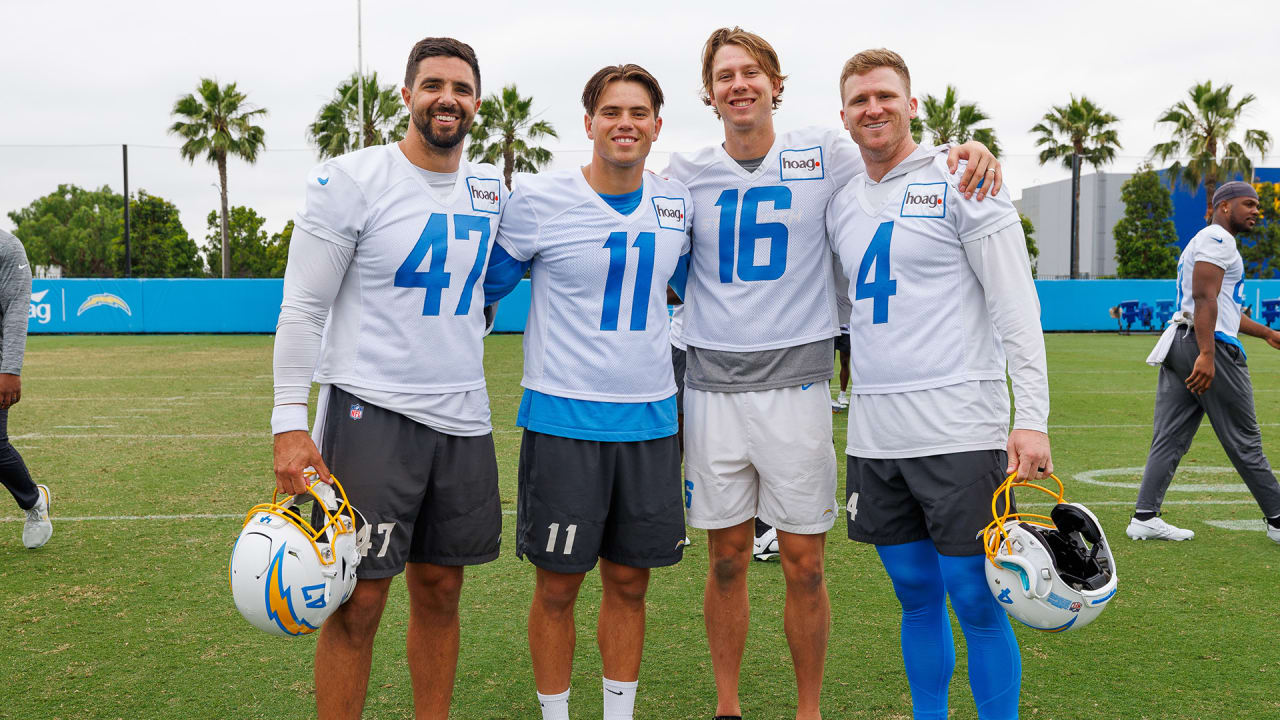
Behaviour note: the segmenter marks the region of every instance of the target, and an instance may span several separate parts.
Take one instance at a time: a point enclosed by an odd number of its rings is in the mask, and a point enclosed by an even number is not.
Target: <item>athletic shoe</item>
[[[847,405],[841,405],[837,400],[831,400],[831,407],[833,414],[838,414],[842,412],[846,409]]]
[[[755,538],[753,548],[753,558],[758,561],[768,561],[779,556],[779,549],[776,528],[770,527],[759,536]]]
[[[1180,541],[1192,539],[1196,535],[1193,531],[1172,526],[1157,516],[1147,520],[1132,519],[1126,530],[1128,537],[1135,540],[1143,540],[1154,539],[1172,541]]]
[[[842,407],[847,409],[849,406],[849,399],[847,391],[841,391],[838,395],[837,401]]]
[[[1266,525],[1266,533],[1268,538],[1277,543],[1280,544],[1280,528],[1276,528],[1268,523]]]
[[[25,547],[29,549],[35,549],[44,545],[50,538],[52,534],[52,526],[49,513],[51,502],[51,496],[47,486],[42,484],[37,486],[39,492],[37,505],[26,511],[26,518],[22,536]]]

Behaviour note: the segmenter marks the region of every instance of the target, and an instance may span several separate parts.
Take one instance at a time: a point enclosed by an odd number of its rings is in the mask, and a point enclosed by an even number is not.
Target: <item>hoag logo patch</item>
[[[660,197],[653,197],[653,203],[659,227],[666,229],[684,232],[686,228],[686,212],[684,198]]]
[[[904,218],[912,217],[931,218],[945,218],[946,208],[947,182],[937,182],[935,183],[916,183],[908,184],[903,199],[900,216]]]
[[[780,181],[811,180],[822,180],[825,176],[825,168],[823,164],[822,148],[819,146],[806,149],[794,149],[784,150],[779,153]]]
[[[495,214],[499,213],[502,191],[501,181],[498,179],[467,177],[467,184],[473,210]]]

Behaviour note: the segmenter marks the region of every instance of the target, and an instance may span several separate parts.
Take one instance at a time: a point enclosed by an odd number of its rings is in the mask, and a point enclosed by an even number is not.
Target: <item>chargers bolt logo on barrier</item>
[[[128,304],[120,297],[110,293],[96,293],[85,299],[78,309],[77,316],[80,316],[88,310],[97,307],[109,307],[118,309],[126,313],[126,315],[132,316],[131,310]]]

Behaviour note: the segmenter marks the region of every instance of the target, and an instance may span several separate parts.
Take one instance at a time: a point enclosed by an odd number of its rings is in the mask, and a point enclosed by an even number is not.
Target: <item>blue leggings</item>
[[[1006,613],[997,604],[986,585],[983,555],[958,557],[939,555],[930,539],[905,544],[876,546],[903,610],[901,629],[901,646],[912,697],[914,720],[947,720],[947,694],[955,663],[955,652],[946,601],[948,594],[966,639],[970,685],[980,720],[1017,720],[1021,674],[1020,652]]]

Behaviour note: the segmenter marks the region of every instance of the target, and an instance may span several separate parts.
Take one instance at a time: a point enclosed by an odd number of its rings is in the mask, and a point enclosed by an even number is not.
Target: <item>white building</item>
[[[1132,173],[1087,173],[1080,177],[1079,273],[1082,278],[1115,275],[1116,269],[1114,226],[1123,217],[1125,208],[1121,198],[1121,187]],[[1042,279],[1066,278],[1070,276],[1071,180],[1066,179],[1024,189],[1021,199],[1014,203],[1020,212],[1030,218],[1035,229],[1034,238],[1039,250],[1038,277]]]

